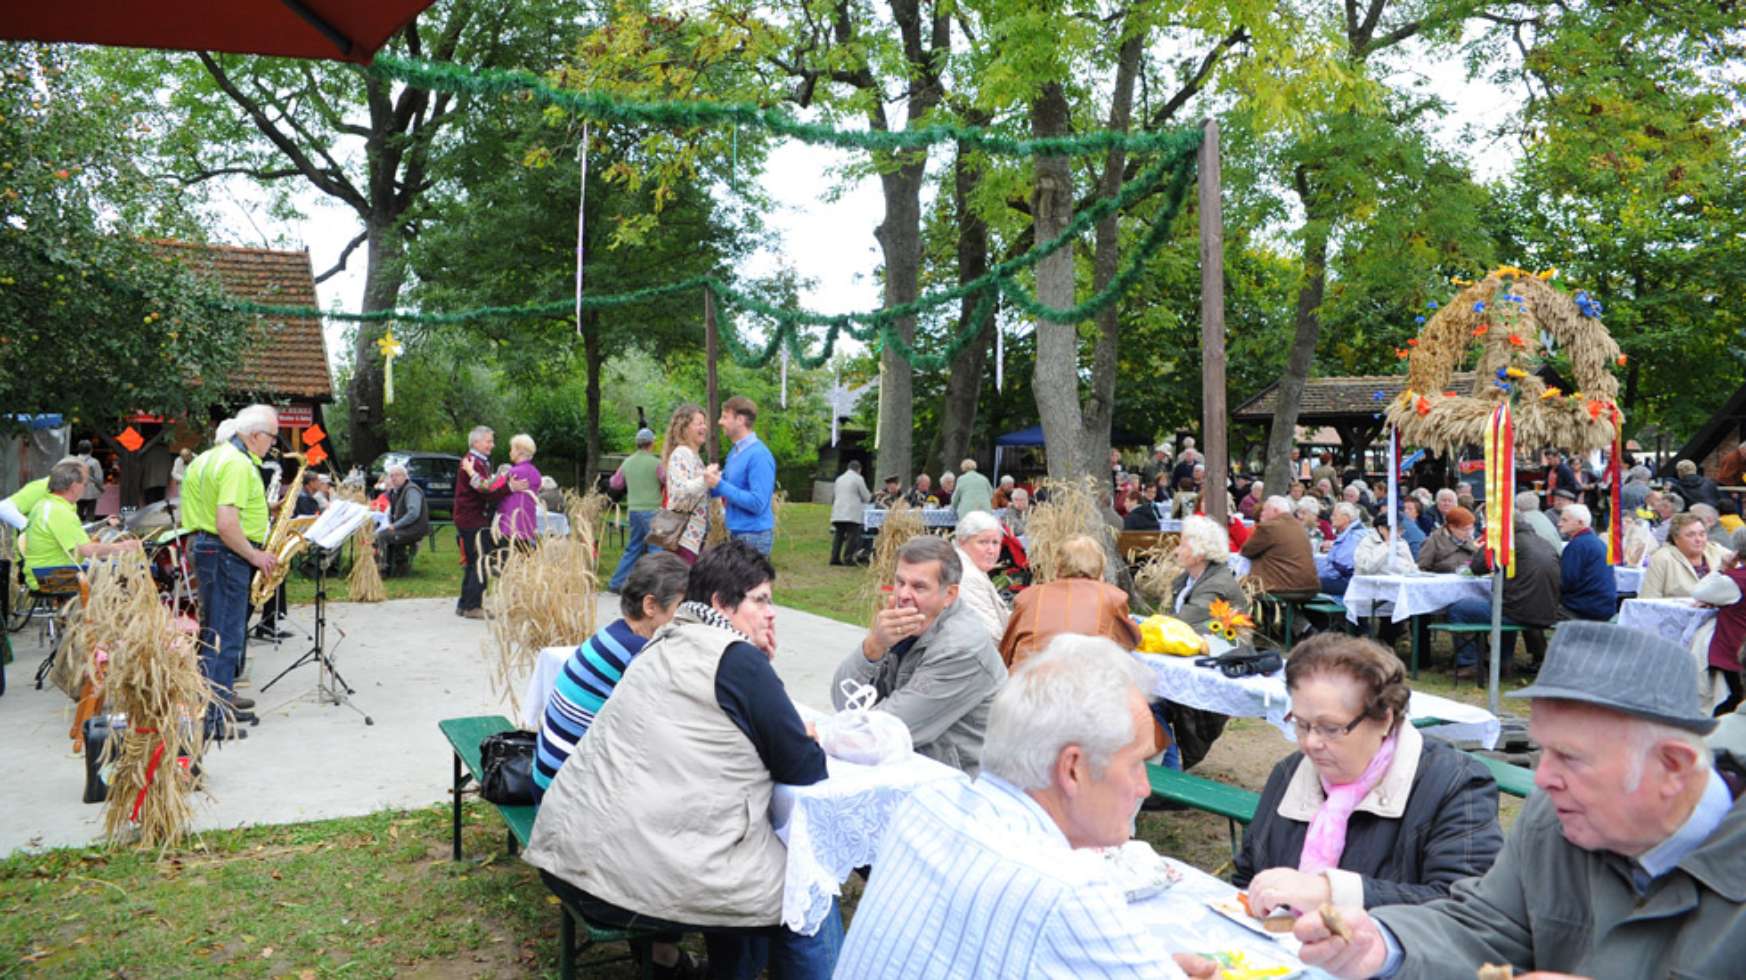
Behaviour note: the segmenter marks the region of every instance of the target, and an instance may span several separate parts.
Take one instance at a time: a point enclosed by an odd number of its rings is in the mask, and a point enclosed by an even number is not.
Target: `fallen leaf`
[[[260,959],[270,959],[274,952],[274,947],[268,946],[263,948],[260,955]]]

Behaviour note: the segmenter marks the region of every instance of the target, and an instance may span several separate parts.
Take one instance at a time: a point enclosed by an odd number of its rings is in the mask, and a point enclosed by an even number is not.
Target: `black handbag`
[[[1220,670],[1226,677],[1237,678],[1271,674],[1281,669],[1285,663],[1278,653],[1272,650],[1257,651],[1249,647],[1240,647],[1215,657],[1203,657],[1195,659],[1196,666],[1210,667]]]
[[[536,803],[535,788],[532,773],[537,737],[535,733],[516,730],[503,732],[486,737],[480,744],[481,762],[480,794],[486,801],[499,805],[530,805]]]

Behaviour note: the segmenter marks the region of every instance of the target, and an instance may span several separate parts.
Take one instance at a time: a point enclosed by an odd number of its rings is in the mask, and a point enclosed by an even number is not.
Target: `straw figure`
[[[1085,477],[1075,481],[1049,479],[1042,481],[1038,497],[1046,498],[1032,507],[1026,524],[1027,536],[1026,552],[1031,566],[1033,583],[1041,585],[1058,578],[1059,552],[1065,542],[1078,535],[1087,535],[1102,544],[1107,552],[1113,554],[1113,537],[1110,526],[1103,518],[1100,506],[1100,482],[1094,477]]]
[[[919,510],[900,502],[886,512],[885,519],[875,537],[866,575],[860,596],[868,612],[868,623],[870,627],[874,615],[883,607],[895,572],[898,551],[908,540],[927,532]]]
[[[1618,347],[1599,320],[1600,306],[1583,292],[1573,297],[1548,283],[1550,273],[1532,274],[1514,267],[1502,267],[1475,284],[1456,281],[1466,288],[1440,308],[1398,355],[1408,360],[1407,389],[1387,408],[1387,419],[1399,429],[1403,442],[1445,452],[1483,443],[1490,414],[1498,402],[1509,398],[1517,446],[1554,446],[1577,452],[1611,446],[1623,418],[1616,405],[1618,385],[1611,368],[1624,361]],[[1462,363],[1477,358],[1473,391],[1450,391],[1451,376]],[[1547,377],[1562,377],[1572,390],[1547,385]]]
[[[71,616],[66,655],[78,656],[88,664],[108,710],[125,714],[128,724],[125,734],[107,741],[102,764],[113,764],[104,819],[105,832],[112,842],[123,842],[136,825],[139,845],[167,849],[175,846],[188,834],[193,818],[191,795],[195,787],[188,761],[200,759],[205,747],[204,717],[214,692],[198,667],[197,636],[182,629],[159,596],[143,557],[136,553],[91,565],[89,601]]]
[[[351,602],[374,603],[385,601],[386,597],[384,586],[377,563],[375,549],[376,523],[372,517],[361,521],[353,535],[354,557],[348,580],[348,596]]]
[[[1157,606],[1169,599],[1171,586],[1182,571],[1175,558],[1175,551],[1181,536],[1174,534],[1161,535],[1155,544],[1136,554],[1138,569],[1134,576],[1134,591],[1150,605]]]
[[[599,493],[581,497],[568,493],[570,535],[544,538],[531,547],[512,547],[502,550],[485,602],[490,628],[484,651],[493,662],[493,686],[508,697],[514,713],[520,713],[516,684],[532,670],[542,647],[579,645],[595,632],[597,619],[596,525],[604,511]]]

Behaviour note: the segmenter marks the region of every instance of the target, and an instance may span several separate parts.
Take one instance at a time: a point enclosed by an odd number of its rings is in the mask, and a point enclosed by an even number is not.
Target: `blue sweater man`
[[[752,399],[736,395],[724,403],[718,425],[733,446],[722,465],[709,467],[705,474],[712,496],[723,498],[726,529],[732,539],[745,541],[766,555],[773,544],[774,516],[772,501],[776,483],[776,463],[773,455],[752,430],[758,410]]]
[[[1617,609],[1616,581],[1613,569],[1607,564],[1607,548],[1601,538],[1572,514],[1581,505],[1569,505],[1561,512],[1560,527],[1570,536],[1560,558],[1563,595],[1562,604],[1567,614],[1573,619],[1608,621]]]

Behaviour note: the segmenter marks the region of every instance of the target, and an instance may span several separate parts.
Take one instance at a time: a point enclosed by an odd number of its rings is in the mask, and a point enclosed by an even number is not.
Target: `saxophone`
[[[298,491],[302,484],[302,478],[308,464],[303,454],[286,452],[281,454],[281,459],[293,458],[299,461],[300,466],[294,478],[284,486],[284,493],[268,539],[262,548],[278,560],[271,574],[257,571],[253,577],[250,595],[251,605],[258,608],[271,599],[289,572],[293,560],[307,548],[308,543],[303,534],[315,521],[315,517],[293,517]]]

